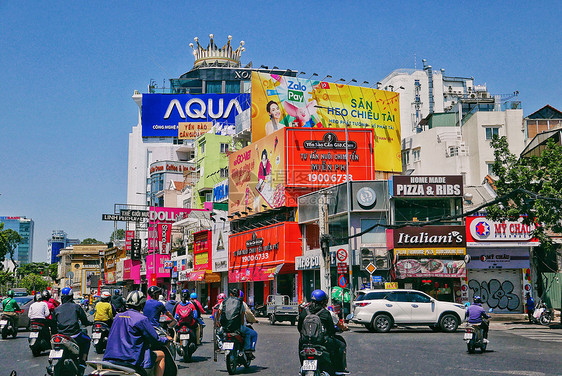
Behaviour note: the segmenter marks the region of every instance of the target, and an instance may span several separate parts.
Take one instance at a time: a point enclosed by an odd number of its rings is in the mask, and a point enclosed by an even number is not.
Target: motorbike
[[[89,373],[89,376],[154,376],[156,372],[156,364],[150,369],[142,369],[133,366],[127,363],[102,361],[88,361],[87,363],[90,367],[95,368],[93,372]],[[161,345],[155,346],[154,350],[160,350],[164,352],[165,356],[165,367],[164,376],[177,376],[178,370],[170,349],[174,346],[169,344],[167,345]]]
[[[17,337],[17,327],[14,327],[14,322],[10,316],[6,315],[2,315],[0,319],[0,330],[2,339],[6,339],[6,338],[11,335],[13,339]],[[16,326],[19,318],[15,318]]]
[[[31,350],[34,357],[40,356],[42,352],[51,349],[51,345],[50,340],[51,339],[49,326],[47,323],[35,321],[32,320],[30,326],[30,331],[28,340],[29,346]]]
[[[79,367],[80,363],[79,354],[79,346],[75,340],[68,336],[60,334],[56,334],[51,337],[51,348],[49,355],[49,365],[47,368],[47,373],[52,376],[72,376],[79,375]]]
[[[553,310],[547,308],[546,304],[542,301],[537,307],[533,313],[532,317],[532,321],[537,324],[545,325],[546,326],[550,325],[551,322],[554,316],[554,314]]]
[[[110,328],[105,322],[101,321],[97,321],[93,323],[92,332],[92,339],[96,353],[100,354],[104,353],[107,343],[107,340],[109,333]]]
[[[240,364],[246,368],[250,368],[251,360],[246,355],[244,349],[244,339],[240,332],[236,332],[234,333],[224,333],[222,345],[222,349],[225,353],[226,367],[229,374],[235,374],[238,367]]]
[[[322,345],[304,344],[299,353],[301,361],[301,366],[299,376],[329,376],[335,374],[334,370],[328,349]]]
[[[195,332],[192,329],[185,325],[180,325],[176,335],[176,346],[177,352],[182,358],[184,362],[190,362],[193,354],[197,348],[197,340]]]

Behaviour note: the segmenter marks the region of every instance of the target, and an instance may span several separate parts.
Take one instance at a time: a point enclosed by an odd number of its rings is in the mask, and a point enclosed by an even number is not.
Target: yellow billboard
[[[356,86],[352,86],[315,80],[310,80],[264,73],[252,72],[252,142],[255,142],[285,127],[320,128],[344,128],[346,125],[351,128],[373,128],[375,146],[374,151],[376,171],[400,172],[402,168],[401,161],[401,147],[399,97],[398,93]]]

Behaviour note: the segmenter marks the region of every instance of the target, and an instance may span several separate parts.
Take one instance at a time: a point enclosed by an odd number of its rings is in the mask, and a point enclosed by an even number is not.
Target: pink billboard
[[[157,278],[170,278],[170,269],[165,268],[164,262],[170,260],[170,255],[164,255],[156,253],[152,253],[147,255],[146,261],[147,269],[147,276],[155,274]]]
[[[206,210],[199,209],[173,208],[167,207],[150,207],[149,214],[148,239],[148,249],[149,253],[156,249],[158,253],[165,254],[169,254],[171,249],[172,224],[178,221],[188,217],[191,212],[196,211],[206,211]]]
[[[140,276],[141,262],[140,260],[136,260],[126,259],[125,261],[124,259],[123,279],[126,280],[133,280],[135,284],[140,284]]]

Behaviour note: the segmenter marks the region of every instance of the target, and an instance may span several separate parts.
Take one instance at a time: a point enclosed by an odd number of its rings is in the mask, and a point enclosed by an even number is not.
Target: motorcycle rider
[[[190,300],[190,294],[188,289],[183,289],[181,293],[181,301],[174,307],[173,314],[174,318],[176,318],[178,323],[178,327],[181,327],[183,325],[187,326],[197,334],[198,327],[197,314],[197,310],[194,304]]]
[[[48,306],[50,313],[50,314],[47,319],[49,320],[50,330],[51,328],[51,334],[53,334],[57,333],[57,324],[55,319],[54,318],[53,313],[54,315],[54,311],[60,304],[60,303],[51,297],[51,293],[47,290],[45,290],[41,293],[43,301],[45,301]]]
[[[236,288],[229,289],[229,297],[227,298],[220,304],[215,323],[222,326],[221,318],[229,299],[235,299],[241,302],[240,315],[241,319],[240,328],[240,332],[244,338],[244,350],[247,358],[251,360],[255,358],[254,354],[258,336],[256,331],[248,327],[246,324],[251,323],[257,323],[258,321],[253,314],[247,305],[242,299],[243,293]]]
[[[7,317],[11,322],[12,327],[17,334],[18,329],[18,325],[19,321],[17,311],[21,310],[17,302],[14,298],[14,293],[12,289],[7,292],[7,297],[2,301],[3,315]]]
[[[325,345],[331,354],[334,361],[333,363],[336,371],[339,373],[350,373],[345,369],[347,368],[346,355],[346,344],[341,337],[336,335],[336,331],[333,318],[331,314],[326,307],[328,302],[328,296],[323,290],[317,289],[312,292],[311,297],[311,303],[304,309],[300,313],[298,321],[298,330],[301,332],[304,320],[309,313],[317,315],[325,329],[327,337]],[[301,340],[299,338],[299,353],[302,348]]]
[[[48,318],[51,314],[48,306],[46,302],[42,300],[42,296],[41,293],[36,293],[34,299],[34,301],[29,308],[28,312],[28,316],[31,321],[35,321],[44,325],[48,328],[49,321],[48,323]]]
[[[169,295],[169,300],[165,303],[165,307],[168,311],[172,313],[173,312],[175,307],[178,302],[176,300],[176,294],[173,292],[172,291]]]
[[[123,298],[120,294],[120,290],[119,289],[115,289],[112,297],[111,298],[111,303],[116,311],[117,313],[123,312],[127,309],[126,308],[125,302]]]
[[[79,374],[83,375],[86,368],[86,362],[88,355],[91,340],[89,336],[82,332],[80,327],[80,323],[85,326],[93,325],[88,319],[85,312],[80,305],[74,303],[73,298],[73,293],[70,287],[64,287],[61,292],[61,296],[62,304],[55,309],[53,315],[57,325],[58,333],[71,337],[75,340],[79,347],[79,353],[80,365]]]
[[[165,353],[161,350],[150,350],[151,346],[158,343],[165,344],[172,338],[169,337],[159,336],[148,318],[140,312],[146,304],[146,298],[142,292],[138,291],[133,291],[128,294],[126,301],[127,311],[117,314],[115,318],[109,334],[103,360],[118,364],[124,364],[137,370],[144,369],[150,369],[156,363],[156,376],[163,376],[165,368]]]
[[[217,313],[220,306],[220,305],[225,298],[226,300],[226,296],[224,293],[220,293],[217,297],[217,304],[214,305],[212,309],[212,315],[211,317],[214,321]]]
[[[466,317],[468,317],[468,323],[475,325],[480,325],[482,329],[483,333],[483,339],[484,343],[489,343],[488,338],[487,340],[488,335],[489,325],[487,321],[482,318],[491,318],[485,311],[482,306],[482,300],[480,296],[473,296],[473,304],[467,307],[466,313]]]
[[[162,291],[161,287],[156,286],[152,286],[148,288],[148,294],[151,299],[147,300],[144,306],[143,313],[149,320],[155,328],[160,328],[159,320],[161,315],[165,315],[169,317],[172,321],[170,326],[174,326],[176,322],[173,317],[171,313],[166,309],[163,303],[158,300],[159,295],[161,295]]]
[[[103,322],[110,328],[115,314],[115,308],[110,304],[111,294],[107,291],[102,291],[100,302],[97,303],[95,307],[94,321],[98,321]]]
[[[201,335],[202,329],[205,325],[202,316],[204,312],[204,310],[201,304],[197,299],[197,294],[198,293],[194,292],[190,294],[190,300],[194,305],[197,311],[197,320],[199,324],[196,331],[197,345],[201,345]]]

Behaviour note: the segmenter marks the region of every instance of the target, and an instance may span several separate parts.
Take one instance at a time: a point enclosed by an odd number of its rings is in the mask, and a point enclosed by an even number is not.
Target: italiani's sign
[[[454,248],[466,248],[466,235],[464,226],[408,226],[402,228],[387,230],[387,234],[392,234],[393,248],[398,249],[410,248],[421,249],[426,248],[431,249],[439,247]]]

